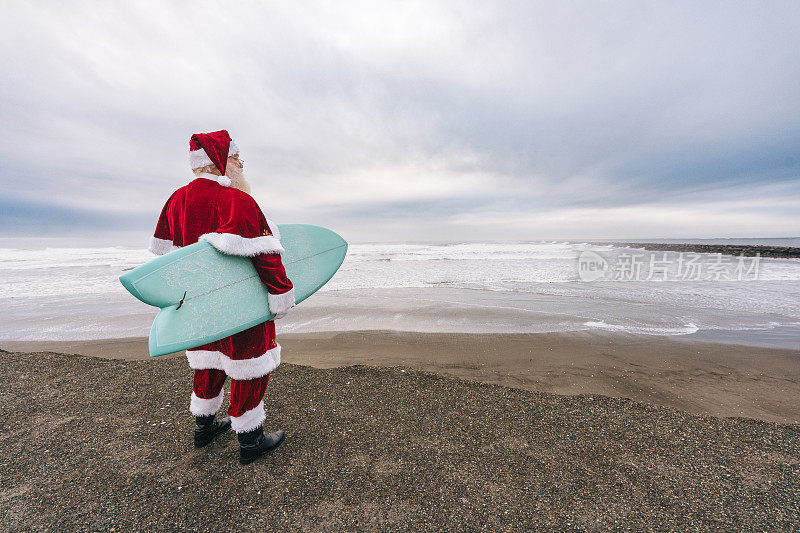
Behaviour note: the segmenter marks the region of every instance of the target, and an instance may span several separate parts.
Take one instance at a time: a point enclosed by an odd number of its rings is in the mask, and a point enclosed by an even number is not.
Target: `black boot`
[[[244,465],[252,462],[263,454],[272,450],[279,446],[283,441],[285,437],[285,433],[282,429],[264,436],[262,426],[256,429],[245,433],[239,433],[238,438],[240,445],[240,463]]]
[[[196,416],[196,426],[194,436],[194,444],[196,448],[201,448],[211,443],[216,436],[230,429],[231,425],[231,421],[230,417],[226,417],[220,420],[216,419],[216,415],[209,415],[205,416]]]

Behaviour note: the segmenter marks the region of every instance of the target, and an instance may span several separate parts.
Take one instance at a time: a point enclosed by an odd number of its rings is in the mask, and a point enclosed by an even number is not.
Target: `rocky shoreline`
[[[665,251],[691,253],[697,253],[720,254],[736,256],[747,256],[752,257],[758,255],[762,257],[779,258],[800,258],[800,247],[767,246],[757,245],[730,245],[708,244],[661,243],[617,242],[603,242],[598,244],[609,244],[620,247],[639,248],[654,251]]]
[[[7,530],[232,530],[389,530],[676,529],[797,529],[800,525],[800,425],[698,415],[625,399],[591,395],[566,396],[491,385],[402,368],[345,367],[324,369],[284,364],[273,374],[266,396],[267,429],[285,428],[288,435],[285,445],[262,460],[243,468],[236,461],[236,437],[227,434],[207,449],[193,450],[191,439],[193,422],[186,408],[190,391],[190,373],[181,357],[141,361],[110,360],[52,353],[1,353],[0,400],[3,428],[0,438],[0,502]]]

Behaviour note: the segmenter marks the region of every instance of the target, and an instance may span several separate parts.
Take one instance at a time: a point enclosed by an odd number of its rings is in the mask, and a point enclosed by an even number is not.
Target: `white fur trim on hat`
[[[220,407],[223,401],[224,389],[215,397],[208,399],[200,398],[193,392],[192,392],[190,404],[190,412],[195,416],[207,416],[216,414]]]
[[[174,245],[171,240],[157,238],[152,236],[149,243],[148,250],[153,253],[157,255],[163,255],[172,251],[179,249],[180,247]]]
[[[203,148],[201,148],[189,152],[189,161],[192,169],[200,168],[214,164]],[[228,155],[229,157],[240,153],[238,147],[234,141],[232,140],[230,144]]]
[[[293,288],[286,292],[281,294],[276,294],[268,293],[268,303],[270,312],[277,315],[286,312],[290,309],[295,306],[295,295],[294,288]]]
[[[218,176],[213,174],[202,172],[195,177],[200,178],[211,180],[218,183],[223,186],[228,187],[231,185],[232,181],[228,177],[224,176]]]
[[[238,235],[227,233],[208,233],[200,236],[199,240],[203,240],[208,242],[218,250],[223,253],[230,255],[252,257],[262,254],[284,254],[284,249],[281,245],[279,240],[273,236],[262,236],[251,238],[246,238]]]
[[[190,151],[189,156],[189,161],[192,169],[201,168],[207,166],[213,165],[213,163],[206,153],[204,149],[201,148],[197,150]]]
[[[256,429],[261,426],[266,418],[266,416],[263,399],[257,406],[245,412],[240,416],[237,417],[231,416],[231,428],[237,433],[245,433]]]
[[[187,350],[186,353],[190,368],[194,370],[211,369],[223,370],[229,377],[239,380],[249,380],[267,375],[280,365],[280,359],[281,347],[278,345],[259,356],[251,359],[237,360],[232,359],[220,351],[196,350]]]

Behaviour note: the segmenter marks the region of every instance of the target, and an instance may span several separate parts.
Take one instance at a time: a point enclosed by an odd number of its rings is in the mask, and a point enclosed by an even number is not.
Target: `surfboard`
[[[250,258],[223,254],[204,240],[154,259],[122,275],[119,282],[135,297],[146,304],[160,308],[151,328],[149,339],[149,352],[153,357],[196,347],[232,335],[270,319],[275,315],[269,311],[267,289],[261,281]],[[333,231],[322,227],[303,224],[287,224],[278,226],[284,251],[282,262],[294,287],[296,303],[300,303],[318,290],[330,280],[343,262],[347,249],[347,242]]]

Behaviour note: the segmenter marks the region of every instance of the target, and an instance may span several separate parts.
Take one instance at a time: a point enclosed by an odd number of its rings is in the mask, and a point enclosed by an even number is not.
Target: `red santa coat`
[[[250,257],[261,279],[268,289],[269,308],[274,313],[285,312],[294,305],[294,290],[281,261],[283,251],[277,226],[267,220],[254,199],[245,192],[226,186],[229,182],[226,178],[202,173],[199,178],[174,192],[164,206],[150,244],[150,251],[160,255],[181,247],[205,240],[223,253]],[[274,321],[268,321],[235,335],[186,351],[190,367],[196,370],[213,369],[222,370],[234,380],[247,380],[264,376],[280,365],[280,346],[276,343]]]

